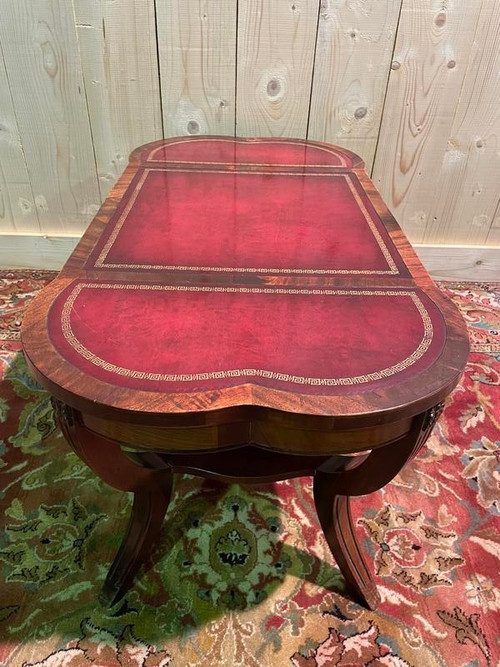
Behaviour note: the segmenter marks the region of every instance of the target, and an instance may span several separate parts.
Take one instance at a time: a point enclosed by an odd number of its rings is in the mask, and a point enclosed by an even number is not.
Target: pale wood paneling
[[[238,28],[236,134],[240,136],[273,136],[306,137],[318,14],[319,0],[239,0]]]
[[[488,1],[481,4],[481,11],[462,87],[445,154],[435,184],[435,193],[429,203],[429,212],[423,238],[426,243],[446,243],[450,238],[455,243],[483,244],[497,236],[493,224],[500,195],[500,108],[498,99],[500,91],[500,3]]]
[[[365,2],[339,2],[332,0],[322,0],[319,20],[308,138],[342,145],[360,155],[365,161],[368,171],[371,169],[378,136],[387,81],[398,20],[402,0],[389,0]]]
[[[105,197],[126,166],[130,152],[137,146],[162,137],[162,127],[154,4],[154,0],[122,0],[116,3],[105,0],[74,0],[76,22],[87,98],[97,165],[101,196]]]
[[[435,274],[439,276],[439,261],[452,278],[454,261],[461,277],[493,278],[499,256],[475,245],[500,245],[500,76],[500,2],[489,1],[461,3],[444,0],[187,0],[0,0],[0,233],[19,234],[0,238],[0,266],[19,240],[16,265],[56,265],[73,244],[67,238],[81,233],[127,162],[130,149],[164,135],[205,134],[308,137],[340,144],[363,156],[369,169],[375,152],[374,182],[413,242],[432,243],[423,247]],[[448,253],[434,244],[452,244]]]
[[[496,208],[486,242],[486,245],[491,246],[496,246],[500,247],[500,202]]]
[[[13,231],[21,232],[30,231],[39,231],[40,228],[29,177],[23,153],[6,71],[4,63],[2,50],[0,44],[0,232]]]
[[[0,234],[0,267],[7,268],[34,268],[60,270],[80,240],[80,236],[53,236],[29,234]]]
[[[413,242],[423,241],[433,201],[440,197],[436,185],[445,158],[456,108],[458,103],[482,2],[446,3],[435,0],[404,0],[402,8],[374,168],[374,181],[388,205]],[[454,235],[448,242],[456,242]],[[453,158],[453,154],[448,154],[447,159]]]
[[[422,262],[435,280],[463,280],[500,281],[500,248],[490,248],[477,246],[443,245],[416,245],[415,249]]]
[[[234,135],[235,99],[236,15],[237,3],[233,0],[156,0],[157,23],[164,129],[165,136],[208,134]]]
[[[25,155],[40,223],[43,229],[54,231],[82,231],[97,209],[100,201],[90,128],[89,124],[72,3],[65,0],[3,0],[0,24],[0,38],[21,140]]]

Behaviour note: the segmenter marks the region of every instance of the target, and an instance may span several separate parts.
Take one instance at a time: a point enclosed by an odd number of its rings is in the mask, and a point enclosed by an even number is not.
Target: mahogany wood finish
[[[56,420],[66,439],[78,456],[106,483],[119,490],[133,492],[134,498],[132,512],[127,529],[120,548],[108,573],[100,598],[104,604],[113,604],[120,599],[129,587],[140,566],[149,555],[152,547],[159,534],[170,499],[172,489],[173,475],[171,469],[153,470],[138,465],[126,457],[118,443],[105,439],[83,428],[81,414],[56,400],[52,399]]]
[[[358,545],[350,512],[350,497],[375,491],[390,481],[425,443],[448,395],[461,377],[469,349],[464,324],[456,308],[438,291],[365,172],[360,158],[346,150],[320,143],[278,139],[248,140],[198,137],[173,139],[146,145],[132,152],[130,163],[57,279],[37,297],[25,316],[22,335],[27,361],[38,381],[52,393],[58,422],[72,448],[101,479],[115,488],[134,493],[134,504],[127,532],[107,578],[101,598],[108,605],[118,601],[131,584],[138,567],[149,557],[168,507],[174,472],[188,472],[229,481],[258,482],[314,474],[314,498],[324,535],[354,597],[373,609],[380,599]],[[218,355],[203,349],[203,337],[190,342],[180,333],[168,339],[170,325],[182,329],[185,312],[189,331],[198,326],[196,304],[207,305],[209,315],[226,312],[220,295],[231,295],[233,310],[243,298],[257,312],[269,302],[298,317],[296,341],[285,359],[268,359],[268,364],[318,364],[307,352],[308,346],[328,344],[325,308],[336,308],[330,297],[344,299],[341,313],[359,317],[360,307],[372,324],[366,343],[387,351],[393,365],[353,379],[342,375],[342,365],[362,364],[363,348],[340,351],[340,379],[318,379],[316,367],[306,379],[286,368],[259,368],[254,355],[260,344],[269,357],[279,346],[279,331],[274,345],[264,336],[266,321],[246,321],[247,305],[240,310],[245,329],[249,329],[249,361],[242,357],[243,370],[196,374],[195,355],[218,362]],[[184,212],[177,220],[181,227],[197,203],[168,184],[192,182],[203,189],[205,181],[219,193],[222,216],[212,231],[222,239],[226,230],[240,238],[247,228],[269,235],[269,248],[248,238],[232,253],[212,242],[208,229],[201,268],[174,261],[200,251],[203,235],[195,228],[196,247],[175,234],[176,205]],[[338,213],[345,238],[331,237],[334,262],[314,236],[315,219],[307,216],[308,207],[322,214],[314,197],[330,179],[338,198]],[[134,336],[151,326],[164,301],[171,316],[150,331],[156,343],[144,344],[144,353],[158,359],[158,372],[127,369],[126,351],[112,341],[127,340],[129,325]],[[118,312],[129,303],[144,303],[144,327],[123,318],[113,327],[104,328],[91,312],[106,314],[101,305],[107,303]],[[255,248],[272,255],[272,242],[286,229],[286,252],[276,252],[277,261],[300,268],[260,268],[245,264]],[[286,210],[287,192],[275,190],[282,207],[273,219],[273,185],[296,187],[303,195],[303,221],[296,211]],[[137,207],[134,225],[156,219],[162,244],[126,240],[139,232],[126,223]],[[397,350],[403,350],[415,332],[413,305],[418,306],[425,333],[420,345],[400,363],[393,363]],[[401,319],[401,331],[383,329],[378,318],[390,317],[388,308],[377,313],[366,299],[387,293],[396,323]],[[245,189],[258,188],[272,196],[256,213]],[[140,193],[151,170],[159,195],[151,200]],[[350,192],[370,226],[355,228]],[[351,268],[339,271],[344,241]],[[367,255],[354,255],[359,232]],[[226,261],[225,252],[233,266],[210,265],[210,257]],[[159,373],[166,363],[186,370]],[[319,321],[301,321],[299,313],[312,313]],[[323,300],[318,316],[312,302],[319,294]],[[378,260],[373,240],[367,232],[385,252]],[[324,351],[324,365],[333,364],[330,351]],[[215,320],[212,329],[224,329],[224,320]],[[234,355],[247,348],[244,337]],[[103,348],[99,354],[88,347],[95,343]],[[80,332],[92,332],[84,345]],[[334,211],[327,193],[324,207]],[[220,353],[230,355],[231,340]],[[343,181],[353,183],[342,195]],[[306,234],[312,247],[299,241]],[[295,325],[286,331],[294,338]]]

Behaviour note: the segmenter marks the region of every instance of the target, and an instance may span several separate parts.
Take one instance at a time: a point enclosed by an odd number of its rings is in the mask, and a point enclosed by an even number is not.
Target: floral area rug
[[[21,271],[0,274],[0,496],[2,528],[0,535],[0,664],[77,667],[82,665],[150,667],[175,666],[281,667],[436,666],[471,667],[499,665],[500,467],[500,285],[443,283],[439,286],[460,308],[469,327],[472,351],[464,378],[450,398],[426,449],[385,489],[357,500],[353,506],[360,538],[372,565],[383,601],[376,613],[367,611],[343,594],[343,581],[328,550],[314,511],[311,477],[270,485],[226,486],[188,476],[178,477],[159,549],[149,569],[140,574],[133,589],[111,610],[97,603],[98,593],[124,530],[131,504],[129,495],[107,488],[70,450],[55,427],[48,397],[29,375],[21,351],[18,331],[25,305],[54,276],[48,272]]]

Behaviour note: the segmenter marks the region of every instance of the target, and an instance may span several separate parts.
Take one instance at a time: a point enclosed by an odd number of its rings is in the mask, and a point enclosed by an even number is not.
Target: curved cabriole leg
[[[410,459],[414,457],[425,443],[442,409],[440,404],[415,418],[410,432],[398,440],[361,456],[333,456],[319,465],[314,474],[314,497],[319,519],[331,550],[353,594],[372,610],[376,607],[380,599],[374,582],[358,545],[350,512],[350,497],[368,494],[381,488],[394,478]],[[110,605],[116,603],[127,590],[141,564],[150,553],[152,544],[158,535],[169,503],[172,485],[172,467],[153,468],[158,464],[163,465],[163,460],[154,462],[150,468],[139,465],[126,456],[118,444],[89,430],[84,426],[80,413],[54,400],[54,405],[59,425],[72,448],[102,480],[115,488],[134,493],[134,504],[127,532],[106,580],[101,599]]]
[[[361,602],[367,605],[369,609],[375,609],[381,600],[367,565],[360,550],[356,537],[351,515],[349,497],[344,495],[331,495],[331,482],[328,475],[319,471],[314,478],[314,497],[317,513],[328,544],[333,556],[345,579],[349,592]]]
[[[134,577],[142,564],[150,556],[154,543],[158,537],[171,496],[173,475],[171,469],[154,470],[145,468],[131,461],[123,452],[118,444],[87,429],[83,424],[80,413],[54,399],[53,402],[57,421],[67,441],[80,458],[106,483],[117,489],[134,493],[133,506],[127,529],[117,554],[107,575],[100,599],[103,604],[112,605],[120,600],[133,582]]]
[[[159,535],[168,506],[172,487],[172,475],[170,471],[169,478],[162,480],[162,485],[156,484],[136,490],[134,494],[133,506],[127,529],[118,552],[109,570],[101,593],[99,598],[102,604],[111,606],[120,600],[130,587],[136,574],[143,562],[147,560],[151,553],[152,546]]]
[[[317,469],[314,476],[314,500],[319,519],[331,551],[346,581],[347,586],[354,596],[372,610],[376,608],[380,600],[373,578],[360,550],[350,512],[350,497],[368,494],[381,488],[395,477],[409,460],[413,458],[424,445],[431,432],[442,410],[442,403],[415,418],[413,427],[409,433],[395,442],[372,451],[367,455],[358,457],[334,456]]]

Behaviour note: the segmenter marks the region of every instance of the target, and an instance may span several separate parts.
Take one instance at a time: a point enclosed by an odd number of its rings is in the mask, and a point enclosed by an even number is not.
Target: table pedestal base
[[[387,484],[424,445],[442,409],[442,403],[414,418],[411,430],[404,436],[386,445],[360,455],[304,456],[271,451],[253,443],[222,451],[192,452],[124,451],[119,443],[96,433],[85,427],[81,413],[54,399],[56,417],[64,435],[75,452],[102,480],[116,489],[134,492],[134,501],[131,515],[123,541],[107,576],[100,598],[103,604],[114,605],[129,589],[140,566],[149,556],[160,531],[171,496],[173,472],[187,473],[218,479],[226,482],[259,483],[309,475],[314,477],[314,500],[319,519],[330,549],[353,597],[370,609],[375,609],[380,601],[375,583],[358,545],[350,510],[350,498],[374,492]]]

